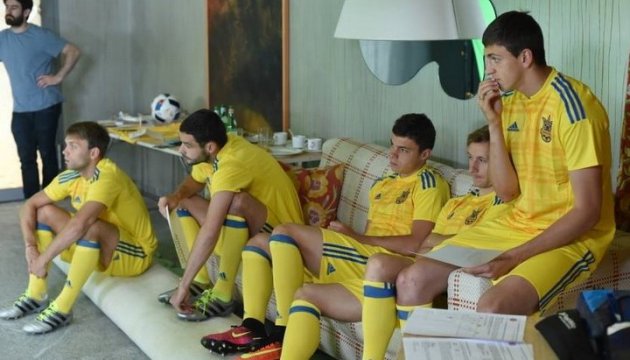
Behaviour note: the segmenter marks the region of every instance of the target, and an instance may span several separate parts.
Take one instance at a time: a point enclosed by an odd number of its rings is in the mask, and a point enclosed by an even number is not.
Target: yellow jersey
[[[132,236],[133,240],[138,242],[148,255],[152,255],[157,247],[157,240],[154,234],[149,214],[142,196],[133,182],[115,163],[108,159],[102,159],[97,164],[94,174],[90,179],[86,179],[74,170],[67,170],[59,174],[44,190],[45,194],[53,201],[57,202],[69,197],[73,208],[79,211],[86,202],[94,201],[102,204],[107,208],[99,215],[99,219],[111,224],[125,231]]]
[[[471,227],[484,221],[492,219],[504,213],[509,209],[510,205],[505,203],[493,192],[483,195],[479,195],[478,191],[470,191],[468,194],[450,199],[442,209],[437,219],[433,232],[443,235],[454,235],[461,231]]]
[[[426,164],[414,174],[404,177],[394,174],[378,179],[369,192],[370,206],[368,212],[368,225],[365,235],[383,236],[406,235],[410,234],[413,221],[420,220],[435,222],[441,209],[450,197],[450,189],[448,184],[436,170]]]
[[[552,69],[544,84],[538,92],[529,98],[517,91],[503,97],[502,125],[508,151],[511,156],[518,177],[521,194],[515,201],[513,210],[509,218],[515,227],[536,230],[544,230],[570,210],[575,200],[569,176],[570,171],[599,166],[602,170],[602,204],[600,221],[585,237],[605,239],[597,243],[605,247],[611,241],[614,230],[613,202],[610,177],[611,151],[608,116],[600,102],[587,86]]]
[[[290,223],[303,224],[302,212],[298,196],[293,182],[275,159],[266,151],[260,147],[250,143],[242,137],[232,134],[228,134],[228,140],[224,147],[218,152],[216,159],[213,163],[202,163],[194,165],[191,174],[195,181],[207,184],[210,196],[220,191],[241,192],[246,192],[266,206],[268,210],[282,223]]]

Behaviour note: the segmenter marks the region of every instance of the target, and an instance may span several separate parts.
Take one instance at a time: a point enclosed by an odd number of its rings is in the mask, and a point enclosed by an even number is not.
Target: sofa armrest
[[[492,281],[486,278],[479,277],[465,273],[462,269],[458,269],[450,273],[448,280],[448,297],[447,301],[448,305],[448,309],[466,311],[476,311],[479,298],[492,286]]]

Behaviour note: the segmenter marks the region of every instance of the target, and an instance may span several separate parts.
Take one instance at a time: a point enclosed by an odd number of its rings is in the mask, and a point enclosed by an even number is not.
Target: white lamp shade
[[[484,20],[479,0],[345,0],[334,36],[337,38],[375,40],[410,41],[471,39],[480,38],[488,24]]]

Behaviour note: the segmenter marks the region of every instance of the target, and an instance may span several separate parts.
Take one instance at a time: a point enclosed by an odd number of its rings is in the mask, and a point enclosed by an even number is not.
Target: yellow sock
[[[270,249],[272,254],[273,274],[273,279],[276,301],[278,315],[275,322],[278,326],[286,326],[288,321],[288,312],[294,297],[295,291],[302,286],[304,278],[304,270],[302,257],[296,243],[291,237],[281,234],[273,234],[270,238]]]
[[[81,239],[77,242],[73,257],[71,262],[64,287],[60,295],[54,300],[60,312],[68,314],[73,306],[83,286],[91,274],[98,266],[100,251],[100,245],[99,243]]]
[[[47,277],[39,278],[29,273],[29,280],[26,293],[28,297],[32,298],[39,301],[44,299],[47,295]],[[54,235],[50,227],[41,223],[37,223],[36,235],[38,250],[40,254],[49,246],[53,239]],[[51,267],[49,263],[48,268]]]
[[[390,339],[397,324],[395,290],[395,285],[390,283],[363,280],[364,297],[362,315],[362,323],[364,338],[364,348],[363,359],[384,359]]]
[[[195,240],[200,228],[198,223],[192,216],[188,210],[184,209],[177,209],[176,212],[177,215],[176,218],[179,222],[179,226],[181,229],[189,253],[193,246]],[[202,266],[197,274],[194,279],[194,282],[204,285],[210,285],[210,279],[207,268],[206,266]]]
[[[290,308],[288,324],[283,343],[281,359],[310,359],[316,351],[320,342],[320,312],[318,308],[309,302],[302,300],[294,300]]]
[[[408,305],[410,306],[402,305],[396,305],[400,329],[403,331],[407,320],[409,316],[413,311],[414,310],[418,308],[432,308],[432,303],[426,303],[428,304],[416,305]]]
[[[221,246],[218,278],[213,290],[213,296],[222,301],[227,302],[231,300],[234,285],[241,259],[242,250],[249,238],[249,231],[248,226],[244,218],[232,215],[227,215],[222,228],[220,242]]]
[[[244,308],[244,319],[249,318],[255,319],[262,323],[265,323],[265,316],[268,303],[273,287],[272,280],[271,259],[269,255],[260,248],[252,246],[247,246],[243,248],[242,257],[243,298]]]

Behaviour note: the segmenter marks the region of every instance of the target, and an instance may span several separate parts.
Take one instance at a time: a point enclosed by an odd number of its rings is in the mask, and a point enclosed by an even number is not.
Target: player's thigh
[[[355,279],[354,282],[350,281],[342,283],[322,284],[306,284],[296,292],[295,298],[308,301],[317,307],[323,315],[337,320],[355,322],[361,320],[362,306],[358,294],[362,293],[362,283],[360,279]]]
[[[151,266],[152,260],[152,255],[146,252],[139,242],[135,241],[126,231],[119,229],[120,237],[116,248],[113,255],[112,260],[107,269],[102,272],[111,276],[130,277],[139,275],[146,271]]]

